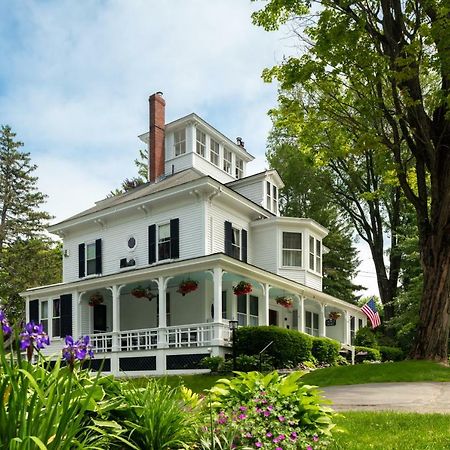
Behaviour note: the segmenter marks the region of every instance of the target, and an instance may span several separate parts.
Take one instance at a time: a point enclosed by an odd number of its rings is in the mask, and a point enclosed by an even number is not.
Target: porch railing
[[[91,341],[94,351],[101,353],[116,351],[128,351],[151,350],[161,348],[170,348],[199,347],[212,345],[215,343],[226,346],[231,345],[230,331],[227,324],[221,323],[205,323],[199,324],[176,326],[172,326],[165,328],[158,328],[131,330],[117,332],[103,333],[95,334],[91,335]]]

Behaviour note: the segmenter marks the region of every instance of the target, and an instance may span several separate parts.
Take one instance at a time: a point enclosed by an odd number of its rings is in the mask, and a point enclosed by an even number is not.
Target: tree
[[[281,192],[280,204],[283,215],[288,216],[312,218],[329,229],[329,233],[323,243],[330,251],[323,256],[323,291],[331,295],[355,303],[357,298],[356,291],[361,290],[362,286],[356,285],[351,281],[356,274],[358,264],[357,251],[353,244],[352,232],[326,192],[327,186],[322,173],[316,169],[308,157],[298,151],[296,147],[284,142],[279,133],[279,129],[274,129],[269,138],[267,158],[271,166],[279,172],[285,182],[285,186]]]
[[[269,0],[264,9],[254,15],[255,22],[269,30],[291,20],[304,27],[300,30],[306,38],[304,54],[299,58],[289,58],[272,72],[286,87],[311,83],[318,86],[318,99],[330,119],[336,118],[336,114],[326,108],[326,99],[334,99],[334,105],[339,105],[338,117],[334,122],[338,127],[344,119],[362,133],[368,127],[366,135],[391,162],[397,180],[405,196],[415,209],[418,227],[420,258],[423,274],[423,289],[421,297],[418,329],[411,356],[418,359],[429,359],[447,362],[447,350],[449,330],[450,228],[450,43],[448,31],[450,11],[445,0],[374,0],[369,2],[333,0],[319,1],[315,20],[309,24],[301,23],[302,18],[309,16],[309,2],[301,0]]]
[[[0,295],[6,308],[14,312],[14,316],[18,317],[23,310],[23,301],[18,294],[26,288],[41,282],[48,283],[59,281],[60,275],[56,276],[55,271],[60,271],[61,261],[53,245],[44,235],[44,230],[51,215],[40,209],[45,200],[46,196],[37,189],[37,177],[33,175],[37,165],[32,165],[29,153],[21,151],[22,143],[15,140],[15,135],[8,126],[1,126],[0,131]],[[57,263],[54,258],[59,259]]]

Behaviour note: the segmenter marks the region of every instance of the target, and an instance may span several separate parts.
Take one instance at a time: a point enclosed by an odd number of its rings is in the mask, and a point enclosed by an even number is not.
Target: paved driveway
[[[347,410],[391,410],[407,412],[408,411],[426,413],[450,413],[450,383],[430,382],[404,382],[400,383],[381,383],[339,386],[333,386],[321,388],[324,396],[333,402],[332,407],[336,410],[342,411]]]

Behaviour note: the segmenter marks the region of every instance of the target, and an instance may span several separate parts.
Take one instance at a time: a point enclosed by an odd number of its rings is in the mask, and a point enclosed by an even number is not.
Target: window
[[[48,301],[42,301],[40,304],[40,323],[43,325],[44,331],[48,333]]]
[[[350,341],[353,346],[353,344],[355,336],[355,318],[354,316],[350,316]]]
[[[86,275],[89,275],[96,274],[96,244],[94,243],[88,243],[90,244],[86,244]]]
[[[321,273],[321,242],[318,240],[311,236],[310,235],[309,242],[309,268],[314,271]]]
[[[217,166],[219,166],[219,143],[218,143],[212,139],[210,141],[210,161]]]
[[[240,230],[234,227],[232,229],[232,239],[231,243],[232,247],[232,256],[237,259],[240,259],[241,242],[240,235]]]
[[[311,312],[312,311],[305,311],[305,332],[310,335],[315,336],[319,336],[319,314]]]
[[[247,296],[248,295],[244,294],[242,295],[238,295],[237,298],[237,314],[238,324],[242,326],[246,326],[247,324]]]
[[[196,128],[196,153],[202,156],[205,157],[206,141],[206,134],[200,130]]]
[[[58,336],[60,336],[60,322],[61,316],[60,299],[59,298],[53,300],[53,306],[52,327],[52,335],[53,337]]]
[[[259,301],[258,297],[251,295],[249,297],[249,309],[250,313],[249,318],[249,325],[252,326],[258,326],[259,324],[258,314],[259,312]]]
[[[136,246],[136,239],[134,237],[130,237],[127,242],[128,248],[131,250],[135,248]]]
[[[278,210],[278,190],[276,186],[274,184],[272,187],[272,212],[276,213]]]
[[[276,186],[271,184],[269,181],[266,181],[266,208],[271,211],[275,213],[277,213],[278,209],[278,190]]]
[[[363,326],[363,321],[362,319],[358,319],[358,329],[361,329]]]
[[[223,166],[223,170],[228,173],[231,174],[232,160],[232,152],[229,150],[225,148],[224,151],[224,157]]]
[[[227,291],[222,291],[222,317],[223,319],[227,319]]]
[[[235,176],[238,180],[239,179],[243,177],[243,160],[236,158],[235,172]]]
[[[302,233],[283,232],[283,248],[282,253],[283,266],[302,267]]]
[[[170,225],[169,223],[160,225],[158,227],[158,259],[159,261],[167,259],[170,259],[171,255],[170,254],[171,241],[170,236]]]
[[[175,156],[178,156],[182,154],[186,153],[186,133],[185,129],[181,129],[183,130],[176,131],[174,134],[174,138]]]

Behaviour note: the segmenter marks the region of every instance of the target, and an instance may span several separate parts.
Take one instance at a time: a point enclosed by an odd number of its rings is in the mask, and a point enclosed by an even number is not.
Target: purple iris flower
[[[76,360],[83,361],[86,359],[95,357],[90,342],[89,336],[82,337],[75,341],[72,336],[66,336],[65,341],[65,345],[62,351],[63,357],[69,365],[73,365]]]
[[[45,332],[42,324],[37,324],[37,325],[33,322],[28,322],[23,330],[20,335],[20,350],[29,350],[34,348],[41,349],[46,345],[50,345],[50,341],[48,336]]]
[[[5,312],[0,309],[0,324],[4,335],[6,336],[12,333],[12,330],[6,318]]]

